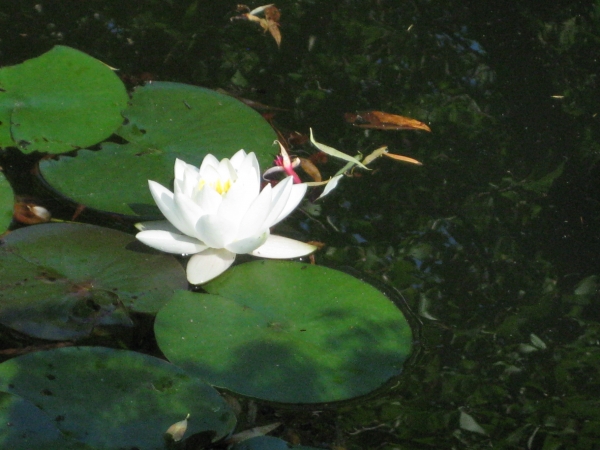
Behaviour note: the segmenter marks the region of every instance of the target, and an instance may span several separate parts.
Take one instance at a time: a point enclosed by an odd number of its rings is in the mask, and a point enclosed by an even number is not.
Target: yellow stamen
[[[227,179],[229,180],[224,181],[220,179],[219,178],[216,182],[212,183],[208,183],[209,185],[215,189],[218,193],[222,195],[226,193],[230,189],[231,185],[231,180]],[[201,191],[207,183],[205,179],[201,179],[198,184],[198,191]]]

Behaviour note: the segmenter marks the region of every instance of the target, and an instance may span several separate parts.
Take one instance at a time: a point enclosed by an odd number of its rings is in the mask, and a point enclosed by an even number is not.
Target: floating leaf
[[[287,442],[279,438],[268,436],[258,436],[241,442],[233,446],[230,450],[291,450],[289,449],[298,450],[324,450],[315,447],[299,446],[292,446]]]
[[[0,170],[0,234],[5,231],[10,224],[12,220],[13,214],[14,194],[10,185],[4,174]]]
[[[211,153],[219,159],[230,157],[241,148],[249,152],[255,152],[262,168],[271,166],[274,151],[272,144],[277,136],[270,126],[258,113],[232,97],[206,89],[178,83],[156,82],[137,89],[134,93],[130,106],[124,113],[128,123],[118,130],[118,134],[130,143],[125,144],[105,143],[100,151],[81,150],[76,157],[62,157],[57,160],[48,160],[40,162],[40,169],[45,180],[64,195],[76,202],[95,209],[127,215],[148,216],[160,215],[150,194],[147,181],[154,180],[166,186],[171,186],[175,159],[180,158],[190,164],[199,165],[206,154]]]
[[[56,46],[47,53],[17,65],[0,69],[0,146],[19,146],[24,152],[43,151],[58,153],[96,144],[111,135],[122,123],[121,111],[126,107],[128,97],[123,84],[108,66],[86,54],[68,47]]]
[[[93,450],[89,447],[80,443],[68,440],[56,426],[56,420],[37,407],[31,402],[21,397],[0,391],[0,421],[3,425],[0,429],[0,448],[14,450],[30,450],[34,449],[53,450]]]
[[[345,120],[355,126],[362,128],[389,130],[422,130],[430,132],[431,130],[427,125],[417,120],[398,115],[391,114],[380,111],[364,111],[355,113],[346,113],[344,116]]]
[[[19,395],[35,404],[52,418],[57,427],[71,438],[92,446],[97,449],[134,448],[141,450],[164,449],[163,432],[174,422],[189,413],[194,419],[189,422],[187,432],[189,436],[202,432],[211,433],[214,441],[230,433],[235,424],[235,417],[225,402],[214,389],[197,379],[187,375],[180,369],[160,359],[135,352],[98,347],[67,347],[48,351],[36,352],[15,358],[0,364],[0,389]]]
[[[237,266],[203,286],[211,295],[181,291],[156,315],[155,330],[158,343],[166,357],[179,366],[211,383],[245,395],[280,402],[307,403],[343,400],[371,392],[401,371],[402,365],[411,350],[411,331],[401,311],[386,297],[372,286],[344,273],[323,267],[286,261],[257,261]]]
[[[113,325],[130,326],[129,310],[148,313],[154,313],[167,301],[173,290],[187,286],[184,270],[174,257],[147,249],[132,236],[124,233],[91,225],[75,224],[43,224],[20,229],[11,233],[4,238],[0,247],[0,276],[2,283],[0,290],[0,323],[34,337],[57,340],[80,338],[91,334],[95,327]]]

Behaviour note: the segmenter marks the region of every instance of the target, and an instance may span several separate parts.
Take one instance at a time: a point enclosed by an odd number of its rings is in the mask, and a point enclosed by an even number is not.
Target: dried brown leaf
[[[395,160],[402,161],[421,166],[422,165],[424,165],[419,161],[415,159],[408,157],[400,155],[389,153],[388,154],[387,152],[382,155]]]
[[[276,22],[272,20],[268,19],[266,19],[268,30],[271,35],[274,39],[278,46],[279,48],[281,44],[281,34],[279,28],[279,24]]]
[[[300,165],[305,173],[309,175],[314,181],[318,182],[322,181],[322,177],[320,171],[310,159],[303,158],[299,158],[300,162]]]
[[[344,116],[345,120],[355,126],[362,128],[389,130],[422,130],[430,132],[431,130],[426,124],[411,118],[387,113],[380,111],[363,111],[355,113],[346,113]]]
[[[265,14],[265,18],[274,22],[278,23],[280,18],[281,14],[278,8],[273,5],[268,6],[270,7],[265,8],[264,12]]]
[[[246,20],[258,23],[265,32],[269,32],[279,47],[281,43],[281,33],[279,29],[279,21],[281,14],[279,10],[272,4],[268,4],[256,8],[251,11],[249,9],[246,5],[237,5],[237,12],[246,11],[250,11],[237,16],[231,17],[230,21],[239,20]],[[257,15],[264,14],[264,18]]]

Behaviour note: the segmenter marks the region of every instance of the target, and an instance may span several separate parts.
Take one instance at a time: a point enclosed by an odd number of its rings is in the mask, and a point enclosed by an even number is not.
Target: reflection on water
[[[283,411],[271,406],[259,408],[258,421],[283,420],[287,439],[295,436],[305,444],[351,448],[549,448],[593,448],[600,419],[596,398],[600,332],[597,287],[600,205],[596,76],[599,64],[591,45],[598,37],[598,15],[561,0],[537,9],[524,2],[496,11],[485,2],[413,2],[304,0],[277,4],[281,12],[281,49],[253,23],[230,23],[236,5],[228,2],[101,2],[10,3],[0,17],[0,64],[13,64],[42,53],[56,43],[74,46],[120,69],[118,73],[130,86],[151,79],[183,82],[227,90],[260,103],[284,109],[268,116],[284,135],[295,130],[306,134],[310,125],[323,141],[350,154],[367,153],[382,145],[423,162],[423,168],[378,160],[371,171],[347,179],[316,208],[297,215],[287,223],[311,239],[327,243],[316,261],[353,267],[399,290],[421,323],[420,350],[394,385],[378,396],[332,411]],[[433,133],[357,129],[345,122],[342,115],[372,108],[427,122]],[[27,178],[5,159],[3,163],[19,194],[29,194]],[[333,174],[339,168],[330,160],[322,170]]]

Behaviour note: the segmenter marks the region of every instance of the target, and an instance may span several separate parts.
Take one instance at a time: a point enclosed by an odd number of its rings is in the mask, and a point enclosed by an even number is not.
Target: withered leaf
[[[314,181],[318,182],[322,181],[322,177],[320,171],[313,163],[310,159],[303,158],[299,158],[300,162],[300,165],[305,173],[309,175]]]
[[[279,28],[279,23],[269,19],[266,19],[267,29],[270,33],[279,47],[280,47],[281,43],[281,34]]]
[[[273,5],[271,5],[265,9],[265,18],[274,22],[278,23],[281,15],[281,13],[278,9],[278,8]]]
[[[401,155],[394,154],[386,152],[382,155],[395,160],[402,161],[421,166],[421,165],[424,165],[419,161],[415,159]]]
[[[45,208],[36,204],[35,200],[29,198],[17,197],[16,201],[13,207],[13,215],[16,220],[21,223],[30,225],[48,222],[51,220],[51,213]]]
[[[271,35],[279,47],[281,43],[281,34],[279,28],[279,19],[281,15],[280,11],[272,4],[268,4],[256,8],[251,11],[249,9],[246,5],[237,5],[238,12],[243,11],[247,9],[249,12],[231,18],[230,20],[248,20],[257,23],[261,26],[265,33],[268,31]],[[258,14],[264,14],[265,17],[259,17]]]
[[[355,113],[346,113],[344,116],[345,120],[355,126],[362,128],[389,130],[422,130],[430,132],[431,130],[427,125],[417,120],[402,116],[387,113],[380,111],[362,111]]]

